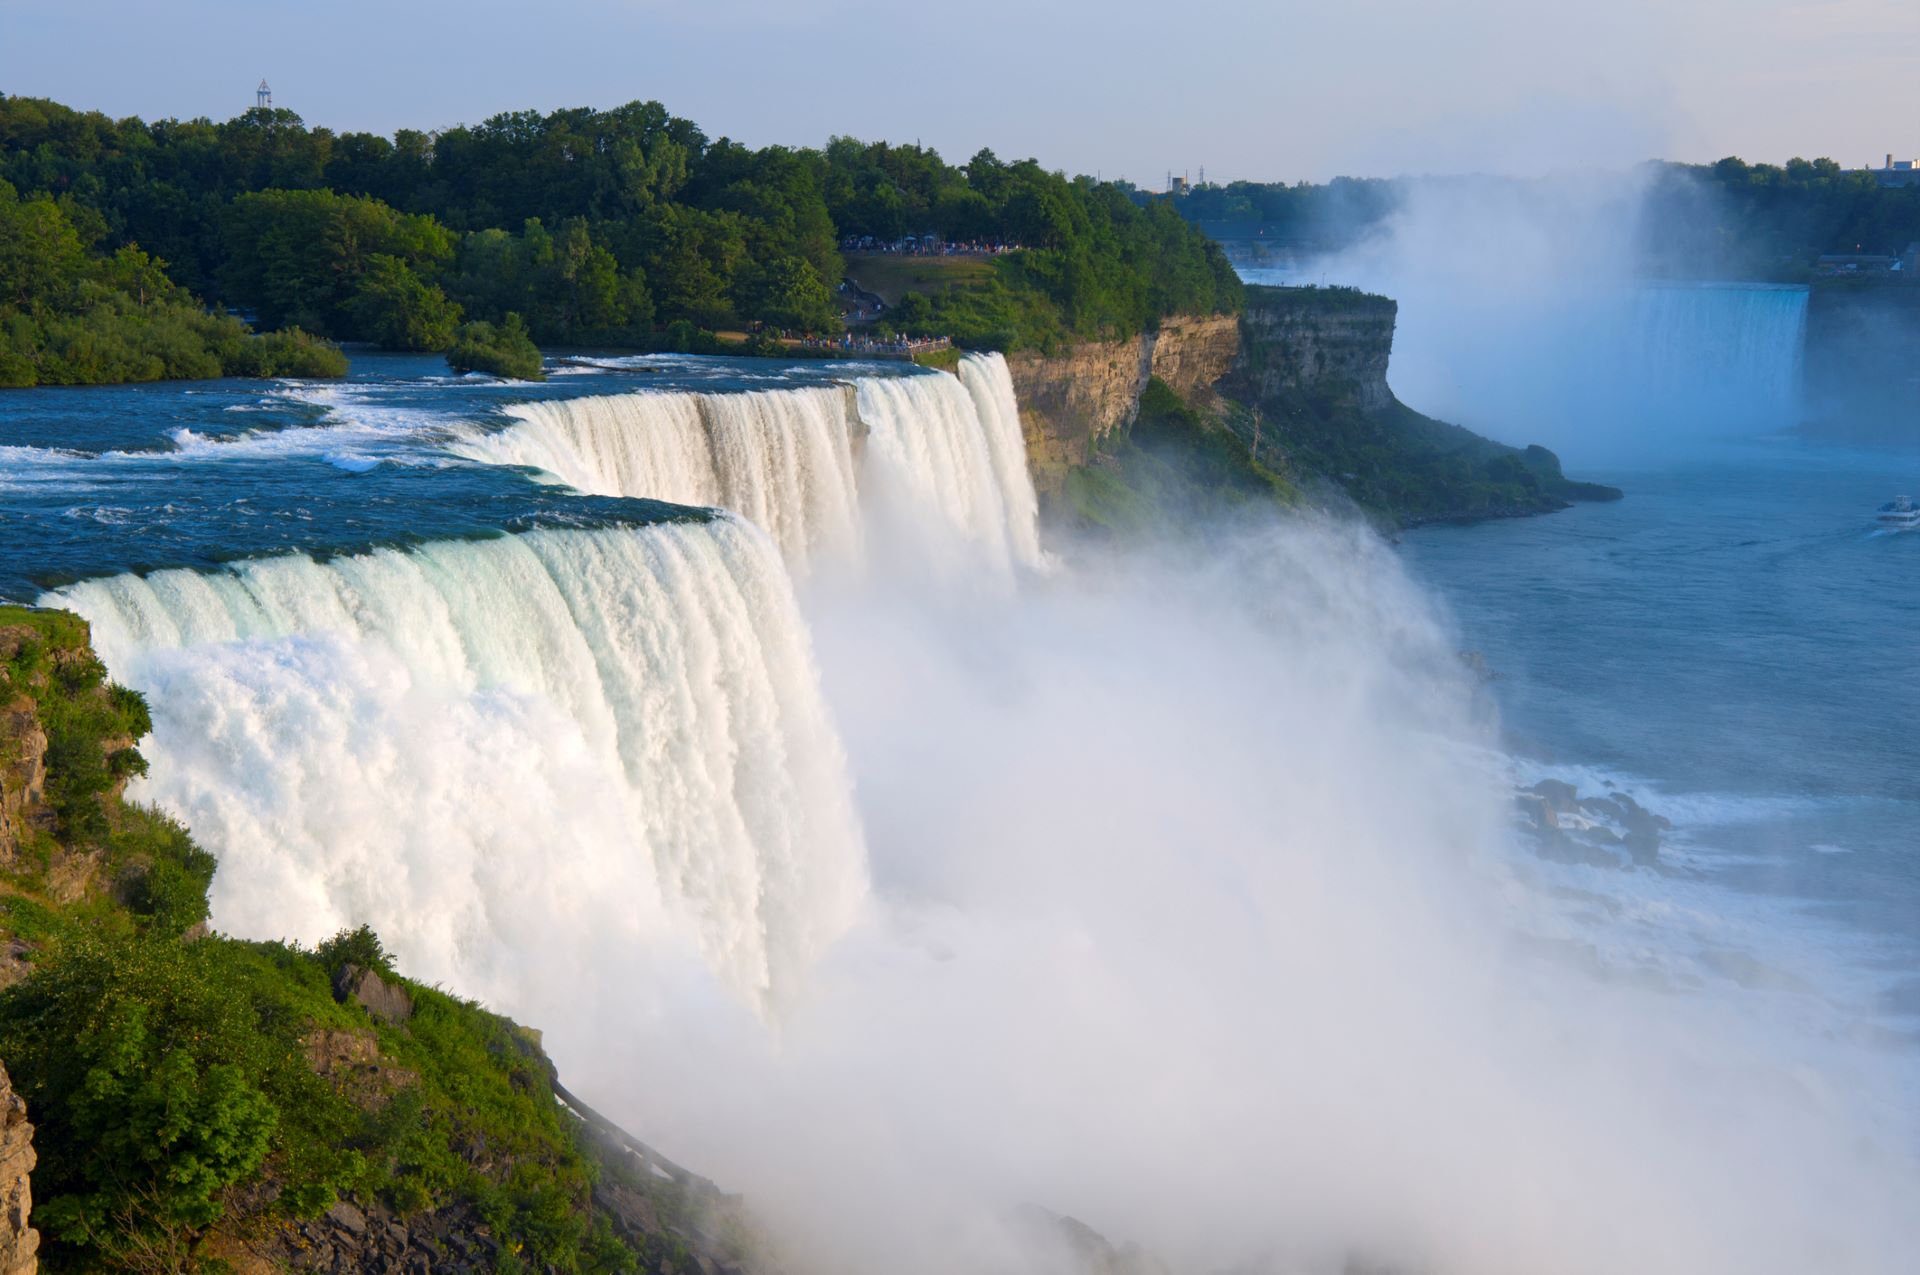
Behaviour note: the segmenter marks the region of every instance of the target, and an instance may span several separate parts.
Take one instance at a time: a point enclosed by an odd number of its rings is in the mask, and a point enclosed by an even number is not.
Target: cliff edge
[[[1122,473],[1145,456],[1158,462],[1157,486],[1198,458],[1206,466],[1183,486],[1234,491],[1268,489],[1286,498],[1353,503],[1390,526],[1526,515],[1564,509],[1570,501],[1618,499],[1618,489],[1567,480],[1554,453],[1540,446],[1515,448],[1420,414],[1397,400],[1386,382],[1398,306],[1392,300],[1350,289],[1249,287],[1242,315],[1167,319],[1156,332],[1123,341],[1081,344],[1052,354],[1024,352],[1009,356],[1037,486],[1052,517],[1085,526],[1104,526],[1121,489],[1139,486]],[[1143,408],[1156,381],[1177,403],[1158,394]],[[1224,438],[1181,438],[1183,430]],[[1155,428],[1135,438],[1143,420]]]

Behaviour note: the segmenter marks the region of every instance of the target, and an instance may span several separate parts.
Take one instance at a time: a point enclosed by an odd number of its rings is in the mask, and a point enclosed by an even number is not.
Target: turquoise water
[[[1876,1007],[1907,1031],[1920,1024],[1920,534],[1877,530],[1870,511],[1898,492],[1920,490],[1920,453],[1846,450],[1784,438],[1692,448],[1686,461],[1585,473],[1629,492],[1619,504],[1583,505],[1549,517],[1408,533],[1403,550],[1414,571],[1444,594],[1468,647],[1485,653],[1512,752],[1590,788],[1612,779],[1676,822],[1667,874],[1727,889],[1807,928],[1794,937],[1842,949],[1849,963],[1871,976]]]

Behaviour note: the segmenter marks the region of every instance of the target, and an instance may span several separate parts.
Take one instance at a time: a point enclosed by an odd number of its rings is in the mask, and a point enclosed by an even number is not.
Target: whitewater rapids
[[[766,530],[797,570],[819,559],[862,561],[876,528],[884,540],[913,542],[919,552],[984,562],[1001,570],[1042,565],[1037,507],[1010,373],[1000,354],[963,356],[956,375],[929,373],[855,379],[851,386],[801,387],[730,393],[661,392],[588,397],[523,404],[508,410],[515,423],[498,432],[473,434],[453,447],[471,460],[536,468],[587,494],[646,498],[729,509]]]

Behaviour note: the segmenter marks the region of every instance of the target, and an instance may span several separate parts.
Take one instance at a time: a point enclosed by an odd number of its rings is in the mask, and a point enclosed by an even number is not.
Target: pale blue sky
[[[980,147],[1158,187],[1168,167],[1267,180],[1478,170],[1532,172],[1664,158],[1831,156],[1849,165],[1920,152],[1920,4],[1910,0],[1582,0],[1321,0],[1308,4],[1243,0],[988,0],[932,5],[864,0],[713,0],[701,5],[641,0],[334,0],[0,0],[0,89],[123,114],[227,117],[246,107],[261,75],[311,124],[379,130],[472,122],[498,110],[658,99],[707,129],[752,143],[817,144],[833,133],[931,143],[956,162]]]

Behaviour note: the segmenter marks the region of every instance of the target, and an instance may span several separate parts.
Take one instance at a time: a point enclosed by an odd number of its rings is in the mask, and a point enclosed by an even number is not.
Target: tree
[[[281,1110],[268,1090],[299,1078],[286,1064],[288,1050],[265,1037],[245,996],[219,984],[213,946],[160,939],[79,939],[0,999],[0,1036],[13,1077],[45,1132],[39,1142],[60,1152],[44,1155],[34,1184],[42,1200],[34,1221],[63,1241],[92,1248],[110,1263],[137,1269],[180,1269],[198,1236],[225,1214],[224,1192],[255,1174],[270,1153]]]
[[[783,257],[767,263],[760,271],[750,291],[749,310],[766,322],[780,328],[817,332],[832,326],[837,314],[833,294],[811,264],[797,257]]]
[[[439,287],[425,283],[399,258],[383,254],[374,256],[349,305],[357,334],[387,349],[409,351],[441,351],[450,346],[461,317],[461,307],[448,299]]]
[[[497,376],[525,380],[545,380],[540,351],[532,340],[520,315],[511,312],[500,325],[496,325],[482,321],[471,322],[461,328],[447,356],[449,367],[462,374],[477,371]]]

